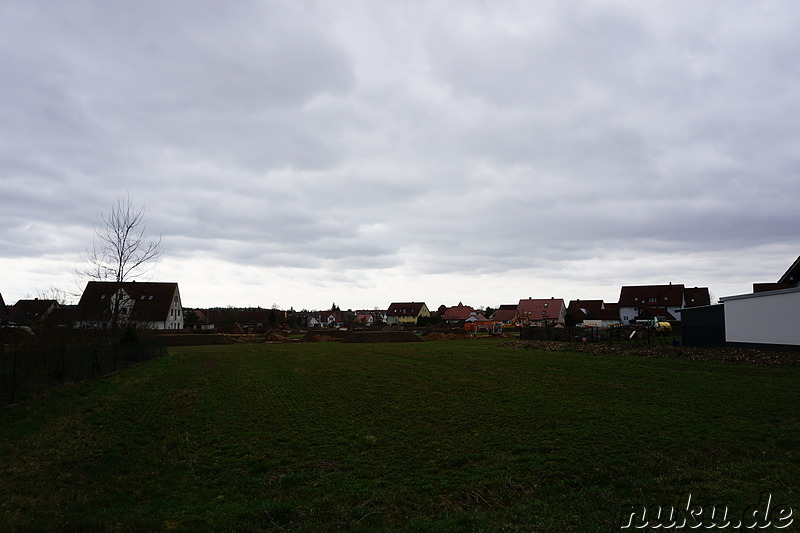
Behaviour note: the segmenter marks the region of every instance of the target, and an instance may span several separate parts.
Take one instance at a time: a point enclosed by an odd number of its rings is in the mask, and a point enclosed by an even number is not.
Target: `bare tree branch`
[[[136,207],[128,194],[123,198],[119,198],[108,215],[102,215],[103,225],[94,227],[95,235],[91,248],[86,250],[86,258],[87,266],[78,273],[89,280],[123,282],[149,272],[164,253],[160,236],[156,239],[148,239],[145,234],[145,206]]]

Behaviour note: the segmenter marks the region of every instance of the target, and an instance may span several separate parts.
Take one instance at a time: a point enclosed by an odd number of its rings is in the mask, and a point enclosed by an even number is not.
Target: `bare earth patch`
[[[503,347],[518,349],[533,349],[549,351],[567,351],[596,354],[619,354],[646,357],[671,358],[678,358],[702,361],[719,361],[734,362],[761,365],[777,365],[800,366],[800,351],[792,351],[766,350],[753,348],[731,347],[680,347],[659,345],[655,346],[633,346],[622,344],[592,343],[573,343],[553,341],[528,341],[514,340],[503,343]]]

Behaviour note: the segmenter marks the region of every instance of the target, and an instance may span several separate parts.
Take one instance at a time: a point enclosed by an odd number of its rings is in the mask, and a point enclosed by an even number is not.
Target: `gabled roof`
[[[458,306],[449,307],[444,313],[442,317],[443,320],[449,320],[454,321],[461,320],[465,320],[470,317],[474,310],[471,306],[466,306],[459,302]]]
[[[170,282],[111,282],[89,281],[77,306],[78,316],[83,320],[108,318],[111,298],[120,289],[124,291],[133,307],[130,319],[144,321],[163,321],[168,319],[173,299],[178,290],[178,284]]]
[[[48,315],[51,312],[59,306],[58,302],[56,300],[44,299],[39,299],[37,298],[32,300],[30,299],[19,300],[14,306],[14,313],[24,315],[33,322],[39,322],[44,320]]]
[[[559,320],[562,309],[566,309],[563,299],[529,299],[520,299],[517,309],[519,314],[528,314],[532,320]]]
[[[604,309],[598,310],[593,312],[593,316],[589,318],[591,319],[598,320],[617,321],[620,319],[619,310],[619,304],[615,303],[604,303]]]
[[[684,303],[684,285],[680,284],[672,284],[668,285],[626,286],[621,287],[619,302],[620,307],[632,307],[636,308],[653,307],[682,307]]]
[[[478,311],[473,311],[470,315],[465,321],[468,322],[486,322],[490,320],[482,313]]]
[[[345,312],[339,311],[328,311],[323,314],[323,316],[326,322],[331,316],[336,323],[343,323],[347,321],[347,316]]]
[[[0,294],[0,317],[4,317],[7,312],[7,309],[1,293]]]
[[[397,302],[390,305],[387,311],[387,316],[419,316],[425,306],[425,302]]]
[[[604,309],[605,304],[603,300],[571,300],[567,307],[567,313],[577,318],[585,317],[586,318],[592,318],[591,315],[596,312]]]
[[[503,322],[507,322],[513,320],[517,315],[517,304],[504,304],[500,305],[493,315],[493,320]]]
[[[800,255],[795,261],[778,281],[778,283],[783,284],[787,284],[796,287],[800,284]]]

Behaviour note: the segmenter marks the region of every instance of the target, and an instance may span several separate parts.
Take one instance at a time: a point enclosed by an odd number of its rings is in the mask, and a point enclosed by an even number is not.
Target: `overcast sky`
[[[184,306],[278,306],[282,308],[386,308],[393,301],[425,301],[433,310],[440,305],[496,306],[532,297],[617,301],[621,285],[680,283],[707,287],[717,297],[750,292],[752,283],[776,281],[800,254],[800,3],[789,1],[404,1],[85,1],[55,2],[2,0],[0,10],[0,291],[8,304],[52,287],[74,292],[76,271],[103,215],[125,194],[146,208],[147,232],[163,238],[165,256],[143,281],[178,281]]]

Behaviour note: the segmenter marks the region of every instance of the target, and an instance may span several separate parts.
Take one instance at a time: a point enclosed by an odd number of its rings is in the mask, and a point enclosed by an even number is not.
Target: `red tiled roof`
[[[524,299],[520,300],[517,308],[519,314],[528,314],[532,320],[556,320],[560,318],[561,309],[565,307],[563,299],[558,299],[552,298],[550,299]]]
[[[494,312],[493,318],[495,321],[508,322],[514,319],[517,315],[517,304],[503,304]]]
[[[460,301],[457,306],[449,307],[444,313],[442,317],[443,320],[466,320],[474,310],[472,307],[463,305]]]
[[[684,285],[680,284],[672,285],[627,286],[623,286],[620,293],[619,304],[622,307],[632,307],[636,308],[651,307],[679,307],[683,306],[684,290]]]

